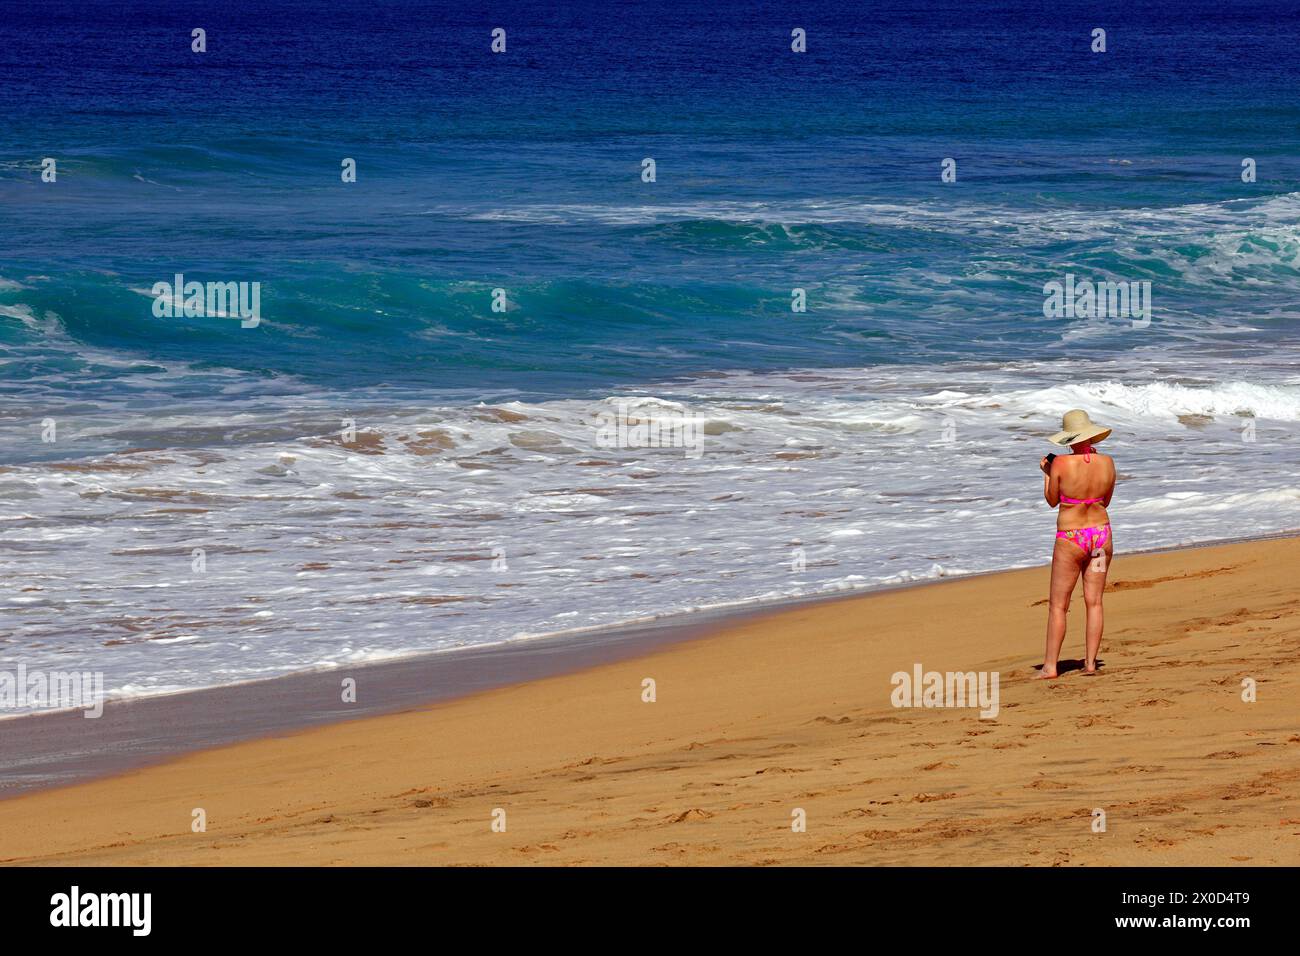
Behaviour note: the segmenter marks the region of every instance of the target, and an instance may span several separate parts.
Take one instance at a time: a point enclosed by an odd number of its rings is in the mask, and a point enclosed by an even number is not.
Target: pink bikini
[[[1093,554],[1096,550],[1104,548],[1111,532],[1109,523],[1100,526],[1056,532],[1057,539],[1064,538],[1071,541],[1087,554]],[[1097,497],[1085,499],[1076,499],[1060,494],[1059,501],[1060,505],[1071,504],[1087,504],[1103,502],[1104,497]],[[1090,452],[1085,454],[1085,462],[1090,464]]]

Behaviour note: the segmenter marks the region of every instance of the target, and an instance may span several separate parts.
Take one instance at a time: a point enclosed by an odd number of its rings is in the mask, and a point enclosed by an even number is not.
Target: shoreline
[[[493,642],[429,650],[400,651],[388,656],[359,661],[349,665],[320,665],[267,677],[249,678],[228,683],[172,689],[126,696],[106,696],[103,704],[122,704],[265,684],[307,676],[432,660],[465,653],[485,652],[509,646],[580,639],[595,635],[615,641],[621,635],[652,630],[723,624],[749,615],[780,611],[809,604],[927,586],[953,580],[965,580],[1049,565],[1050,549],[1047,560],[1037,564],[1020,564],[893,583],[841,588],[830,586],[804,593],[766,599],[757,597],[656,615],[644,615],[613,623],[521,634]],[[1300,527],[1261,534],[1235,536],[1125,551],[1123,557],[1166,553],[1225,545],[1300,537]],[[66,711],[79,713],[85,708],[75,707],[8,714],[0,710],[0,729],[5,728],[5,722],[55,716]]]
[[[1300,605],[1288,570],[1300,563],[1300,537],[1117,557],[1107,595],[1108,624],[1101,677],[1036,681],[1044,613],[1044,566],[810,602],[713,626],[650,649],[626,641],[604,661],[378,715],[336,722],[322,703],[318,725],[189,752],[84,782],[13,795],[0,802],[0,862],[111,864],[699,864],[768,863],[976,864],[1293,863],[1299,858],[1300,736],[1295,732],[1293,702],[1300,685]],[[1001,710],[991,721],[966,708],[891,707],[889,675],[918,666],[938,671],[983,669],[1001,675]],[[173,722],[182,730],[233,719],[229,699]],[[1082,606],[1076,600],[1063,661],[1080,651]],[[1099,807],[1109,813],[1109,838],[1094,838],[1090,814]],[[1244,704],[1238,684],[1247,676],[1258,682],[1258,701]],[[791,810],[807,810],[808,832],[791,834]],[[510,813],[508,833],[492,832],[494,809]],[[206,832],[190,830],[195,809],[206,814]],[[656,702],[642,700],[645,679],[656,681]]]
[[[185,754],[341,722],[369,718],[471,697],[484,692],[645,656],[680,643],[706,639],[717,632],[790,611],[1047,567],[1046,563],[859,588],[829,589],[798,596],[740,602],[612,625],[543,633],[493,643],[406,654],[347,666],[325,667],[235,683],[106,700],[102,717],[89,721],[78,708],[0,716],[0,802],[25,793],[78,784],[152,766]],[[1125,552],[1122,558],[1300,537],[1293,531]],[[341,698],[341,678],[357,680],[357,702],[346,705]]]

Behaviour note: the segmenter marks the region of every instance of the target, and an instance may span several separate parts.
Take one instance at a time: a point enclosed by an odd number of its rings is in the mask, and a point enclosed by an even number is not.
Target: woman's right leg
[[[1053,678],[1058,676],[1057,666],[1066,631],[1067,618],[1071,595],[1087,556],[1077,545],[1067,539],[1057,538],[1054,547],[1049,590],[1049,604],[1045,656],[1040,678]]]

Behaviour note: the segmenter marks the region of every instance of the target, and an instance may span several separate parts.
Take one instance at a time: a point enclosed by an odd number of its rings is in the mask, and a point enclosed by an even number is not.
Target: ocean
[[[1064,411],[1079,406],[1110,427],[1120,478],[1111,512],[1119,553],[1300,528],[1300,98],[1300,7],[1285,2],[817,3],[292,3],[0,2],[0,669],[101,671],[112,697],[150,695],[736,606],[1047,563],[1054,538],[1037,464]],[[158,315],[154,287],[180,274],[193,281],[259,283],[260,322],[226,315]],[[1049,316],[1044,286],[1088,280],[1148,289],[1149,315]],[[698,429],[701,448],[608,446],[599,431],[610,415]]]

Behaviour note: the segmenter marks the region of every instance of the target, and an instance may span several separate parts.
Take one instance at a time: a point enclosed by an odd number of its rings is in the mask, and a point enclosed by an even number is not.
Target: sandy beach
[[[1034,679],[1042,654],[1047,568],[1041,567],[820,602],[719,626],[706,636],[639,657],[416,709],[206,750],[123,775],[0,801],[0,861],[6,864],[149,865],[153,864],[714,865],[740,864],[907,865],[1294,865],[1300,862],[1300,594],[1295,585],[1300,539],[1286,538],[1116,558],[1106,599],[1107,631],[1098,678],[1069,672],[1051,682]],[[997,672],[1000,694],[995,719],[969,707],[895,708],[891,674],[926,670]],[[1083,605],[1077,590],[1063,661],[1081,657]],[[1245,678],[1256,681],[1256,701],[1242,700]],[[206,833],[190,828],[196,808],[206,815]],[[643,701],[645,679],[654,680],[654,702]],[[800,810],[807,830],[791,828]]]

